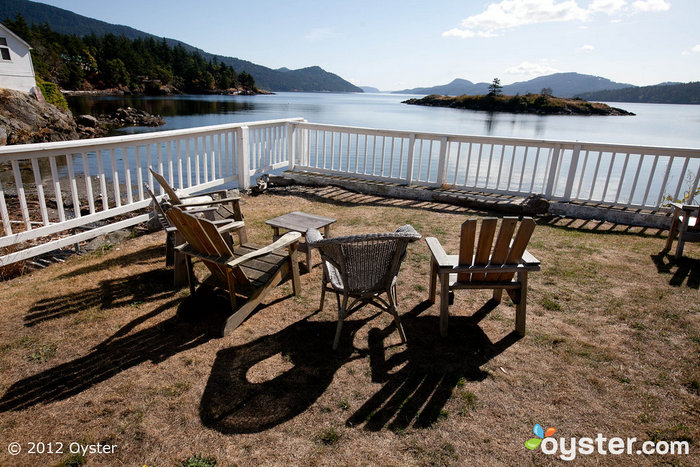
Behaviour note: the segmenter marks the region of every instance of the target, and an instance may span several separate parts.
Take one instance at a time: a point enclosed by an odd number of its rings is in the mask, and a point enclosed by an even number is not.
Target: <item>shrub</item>
[[[67,102],[58,88],[56,84],[42,80],[42,79],[37,77],[36,80],[37,85],[41,91],[47,103],[51,104],[61,109],[68,110],[68,106]]]

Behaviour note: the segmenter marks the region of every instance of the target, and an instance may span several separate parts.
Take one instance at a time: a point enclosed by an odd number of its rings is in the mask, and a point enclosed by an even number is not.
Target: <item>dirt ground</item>
[[[572,437],[636,438],[635,451],[643,441],[688,442],[688,455],[577,454],[575,461],[585,465],[697,465],[700,436],[700,322],[699,317],[700,245],[687,245],[684,259],[677,263],[662,251],[666,232],[567,219],[540,218],[528,250],[542,261],[542,271],[530,274],[526,337],[520,338],[513,332],[515,308],[507,299],[497,307],[487,305],[488,291],[458,291],[450,310],[449,337],[440,338],[438,304],[427,302],[430,255],[423,239],[410,246],[399,277],[398,292],[401,317],[409,342],[403,346],[389,314],[363,308],[347,319],[338,351],[331,351],[337,316],[334,297],[327,295],[324,310],[318,313],[322,270],[317,252],[312,273],[301,275],[302,294],[292,297],[289,282],[277,287],[253,315],[227,337],[216,337],[216,328],[229,306],[224,294],[172,289],[172,270],[164,268],[164,232],[146,235],[0,284],[0,465],[176,465],[194,455],[213,458],[221,465],[545,465],[561,464],[560,455],[525,448],[536,424],[557,429],[553,439],[569,444]],[[390,231],[410,222],[423,236],[436,236],[450,254],[457,254],[459,227],[467,217],[486,215],[447,205],[365,196],[330,188],[309,193],[273,194],[242,198],[248,236],[261,246],[270,242],[271,230],[263,221],[294,209],[336,218],[332,236]]]

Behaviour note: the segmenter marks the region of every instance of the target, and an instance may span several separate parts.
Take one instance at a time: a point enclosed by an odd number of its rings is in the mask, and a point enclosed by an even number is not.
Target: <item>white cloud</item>
[[[589,53],[587,52],[591,52],[596,48],[592,45],[584,45],[576,50],[578,51],[576,52]]]
[[[700,44],[698,44],[691,48],[691,52],[696,53],[700,53]]]
[[[670,3],[666,0],[637,0],[629,4],[627,0],[592,0],[586,8],[579,6],[578,0],[503,0],[490,4],[482,13],[468,17],[460,22],[460,26],[441,33],[443,37],[471,38],[476,37],[493,37],[505,30],[525,25],[558,22],[587,21],[592,15],[600,13],[612,16],[617,14],[641,12],[656,12],[667,11],[670,7]],[[616,18],[612,22],[620,22]]]
[[[496,35],[499,31],[524,25],[551,22],[560,22],[586,19],[588,12],[579,7],[575,0],[566,0],[558,3],[554,0],[504,0],[498,3],[491,3],[483,13],[462,20],[459,28],[454,28],[443,33],[443,36],[450,36],[467,38],[476,36],[487,37]]]
[[[611,14],[623,9],[626,6],[627,2],[626,0],[593,0],[589,6],[589,10],[595,12],[602,12],[607,14]]]
[[[632,8],[638,11],[649,12],[653,12],[666,11],[670,9],[670,4],[665,0],[638,0],[632,3]]]
[[[317,28],[312,30],[303,37],[307,40],[314,41],[318,41],[326,39],[332,36],[332,29],[325,27],[323,28]]]
[[[514,75],[518,75],[537,76],[551,74],[560,72],[560,70],[545,64],[540,64],[532,63],[525,61],[520,64],[506,69],[505,73]]]

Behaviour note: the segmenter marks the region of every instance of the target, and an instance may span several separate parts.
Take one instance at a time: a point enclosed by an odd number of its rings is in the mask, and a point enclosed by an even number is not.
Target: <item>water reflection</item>
[[[253,112],[257,106],[253,101],[232,99],[221,96],[194,96],[154,97],[116,96],[69,96],[67,100],[70,108],[74,115],[88,114],[97,115],[111,112],[121,107],[131,107],[164,117],[180,115],[193,115],[226,114],[241,112]]]
[[[490,136],[500,136],[506,133],[510,135],[527,132],[530,137],[541,137],[545,134],[546,122],[547,117],[535,115],[528,119],[518,118],[521,114],[516,115],[499,112],[487,112],[484,121],[484,134]],[[503,130],[507,123],[510,123],[508,132]]]

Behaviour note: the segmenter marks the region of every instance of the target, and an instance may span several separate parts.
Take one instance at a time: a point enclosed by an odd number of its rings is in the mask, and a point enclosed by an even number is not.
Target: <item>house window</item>
[[[9,47],[8,47],[6,38],[2,37],[0,37],[0,57],[4,60],[11,60],[10,55]]]

